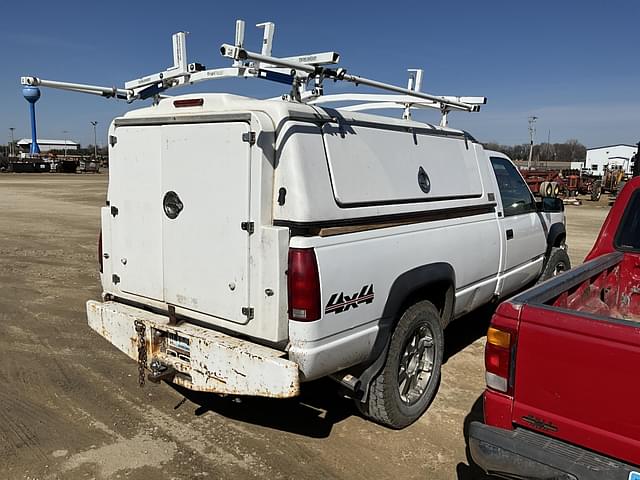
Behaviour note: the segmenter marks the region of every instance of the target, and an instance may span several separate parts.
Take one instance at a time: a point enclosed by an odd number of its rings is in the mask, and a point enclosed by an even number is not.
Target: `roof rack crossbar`
[[[364,85],[435,102],[443,106],[448,106],[471,112],[479,110],[479,105],[467,103],[456,100],[452,97],[436,96],[410,88],[400,87],[359,76],[350,74],[343,68],[334,69],[326,68],[301,63],[289,58],[279,58],[265,55],[247,50],[243,48],[228,44],[222,44],[220,48],[221,54],[236,61],[246,61],[250,60],[295,70],[297,76],[299,72],[334,80],[346,81],[357,85]]]

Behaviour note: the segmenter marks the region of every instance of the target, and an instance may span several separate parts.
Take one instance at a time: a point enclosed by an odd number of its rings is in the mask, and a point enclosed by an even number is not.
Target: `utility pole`
[[[9,129],[11,133],[11,140],[10,151],[9,156],[13,157],[14,155],[14,141],[15,143],[14,137],[14,133],[15,127],[10,127]]]
[[[548,130],[547,147],[547,152],[546,159],[547,163],[546,165],[548,168],[548,162],[552,159],[553,151],[550,142],[550,129]]]
[[[90,122],[93,127],[94,133],[94,160],[97,161],[97,142],[96,127],[98,123],[97,121],[92,121]]]
[[[67,137],[68,131],[64,130],[63,132],[64,136],[64,156],[66,160],[67,154]]]
[[[532,160],[534,141],[535,131],[535,123],[538,118],[537,116],[530,116],[528,119],[529,126],[530,140],[530,148],[528,161],[527,168],[530,169]]]

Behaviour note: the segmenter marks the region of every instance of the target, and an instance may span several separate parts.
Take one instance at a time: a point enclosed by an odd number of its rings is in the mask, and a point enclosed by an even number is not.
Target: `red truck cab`
[[[610,212],[592,249],[581,266],[549,280],[501,304],[494,315],[488,332],[485,359],[487,388],[484,394],[484,423],[472,422],[469,431],[469,448],[474,462],[487,472],[506,478],[561,479],[611,479],[640,480],[640,177],[627,183]]]

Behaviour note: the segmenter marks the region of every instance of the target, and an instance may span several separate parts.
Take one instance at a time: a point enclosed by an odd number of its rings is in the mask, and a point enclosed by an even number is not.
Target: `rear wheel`
[[[444,336],[438,311],[430,301],[421,301],[406,309],[399,321],[392,336],[385,364],[382,370],[370,385],[368,398],[366,403],[357,402],[359,410],[366,416],[386,426],[397,429],[404,428],[419,418],[428,407],[435,395],[440,377],[444,345]]]
[[[549,257],[539,278],[538,283],[542,282],[558,275],[571,268],[570,259],[565,249],[558,247],[552,247]]]

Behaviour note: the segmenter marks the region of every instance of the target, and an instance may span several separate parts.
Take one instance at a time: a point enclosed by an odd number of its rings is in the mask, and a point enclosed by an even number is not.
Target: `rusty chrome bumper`
[[[299,373],[297,364],[285,358],[285,353],[280,351],[184,322],[170,326],[168,317],[112,301],[105,302],[87,301],[88,325],[115,346],[134,360],[138,359],[137,336],[135,325],[136,321],[146,325],[144,333],[149,363],[154,359],[174,368],[177,373],[171,382],[193,390],[225,394],[248,395],[281,398],[293,397],[299,395]]]

